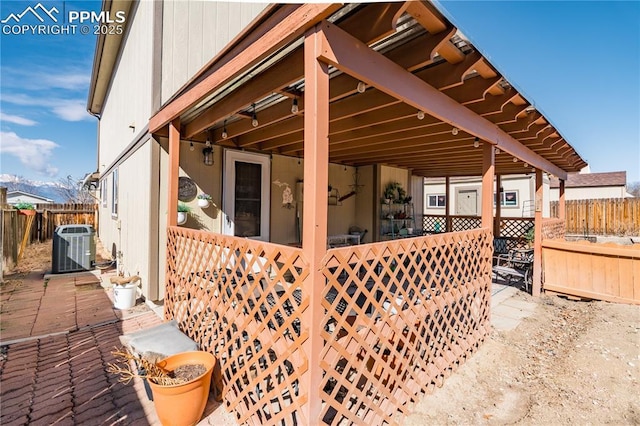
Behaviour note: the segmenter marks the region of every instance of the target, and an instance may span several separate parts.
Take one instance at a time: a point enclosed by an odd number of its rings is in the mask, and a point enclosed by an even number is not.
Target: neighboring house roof
[[[582,174],[578,173],[569,173],[567,181],[565,183],[565,188],[575,187],[596,187],[619,186],[626,186],[626,171],[618,171],[616,172],[592,173],[586,173]],[[550,179],[550,188],[559,188],[559,182],[558,178],[554,177]]]
[[[8,203],[12,202],[11,198],[28,197],[35,199],[42,200],[43,203],[53,203],[53,200],[34,194],[22,191],[8,191],[7,194],[7,201]]]

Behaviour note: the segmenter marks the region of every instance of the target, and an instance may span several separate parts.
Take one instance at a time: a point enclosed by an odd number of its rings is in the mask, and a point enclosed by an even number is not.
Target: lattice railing
[[[310,303],[308,283],[310,271],[300,249],[171,226],[168,233],[167,287],[165,297],[165,317],[177,320],[181,329],[220,360],[226,408],[234,411],[239,423],[296,425],[313,424],[395,424],[410,402],[437,385],[476,350],[489,331],[490,281],[492,247],[490,231],[482,230],[405,239],[328,250],[322,271],[325,280],[320,301],[325,313],[319,328],[323,346],[320,365],[311,365],[303,346],[313,328],[303,321]],[[300,385],[302,377],[315,368],[322,368],[321,394],[323,405],[320,419],[305,420],[302,410],[310,393]]]
[[[442,215],[424,215],[422,219],[422,229],[424,233],[428,233],[430,234],[435,233],[446,232],[446,216]]]
[[[415,401],[420,393],[430,391],[475,351],[489,332],[490,282],[492,247],[491,233],[485,229],[451,234],[444,234],[334,249],[328,251],[323,273],[327,281],[321,302],[326,312],[322,324],[322,338],[326,343],[321,355],[323,411],[321,421],[328,424],[396,424],[399,413],[405,412],[408,403]]]
[[[526,235],[530,228],[533,228],[534,224],[534,219],[530,218],[501,218],[500,223],[500,237],[513,238],[522,238]]]
[[[224,400],[228,408],[235,411],[239,423],[272,424],[308,424],[301,416],[300,408],[308,393],[299,386],[300,377],[308,371],[308,359],[301,346],[308,337],[308,327],[302,324],[301,318],[309,303],[308,297],[301,294],[300,287],[309,271],[300,249],[290,247],[176,227],[171,227],[168,232],[168,244],[167,287],[165,297],[165,317],[177,320],[182,330],[200,344],[201,348],[215,354],[220,362],[224,388]]]
[[[555,218],[544,218],[542,225],[542,239],[564,239],[566,231],[565,221],[561,219]]]
[[[482,221],[481,217],[475,216],[451,216],[451,223],[452,221],[451,230],[452,232],[456,232],[469,230],[481,228]]]

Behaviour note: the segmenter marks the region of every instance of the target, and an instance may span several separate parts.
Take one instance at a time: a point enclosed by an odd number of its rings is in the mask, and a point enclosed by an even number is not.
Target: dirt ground
[[[476,354],[445,381],[444,386],[415,404],[403,424],[414,426],[451,424],[464,425],[563,425],[640,424],[640,306],[636,306],[599,302],[574,301],[555,296],[544,296],[537,300],[522,292],[515,297],[539,303],[535,315],[523,320],[515,330],[504,332],[494,331]],[[28,270],[45,269],[50,263],[51,249],[48,243],[31,247],[15,274],[4,279],[20,279]]]
[[[640,424],[640,307],[602,302],[571,301],[557,296],[546,296],[539,299],[535,316],[526,319],[514,330],[506,332],[494,332],[475,355],[446,380],[443,386],[417,404],[405,421],[406,425],[478,424],[497,425],[567,425]],[[535,300],[525,293],[517,297]]]

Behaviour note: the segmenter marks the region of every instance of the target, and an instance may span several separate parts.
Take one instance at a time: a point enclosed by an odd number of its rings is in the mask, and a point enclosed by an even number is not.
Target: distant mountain
[[[52,200],[57,203],[62,203],[65,201],[62,197],[60,191],[61,184],[57,182],[35,181],[24,178],[19,176],[7,174],[0,174],[0,187],[6,187],[8,191],[18,190],[47,198]]]

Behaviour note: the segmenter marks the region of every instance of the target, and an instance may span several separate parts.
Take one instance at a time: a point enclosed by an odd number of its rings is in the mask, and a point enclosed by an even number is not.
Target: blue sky
[[[627,182],[640,181],[640,1],[613,2],[577,1],[439,1],[438,7],[517,89],[537,108],[541,111],[589,164],[592,172],[627,171]]]
[[[84,35],[77,29],[76,34],[60,35],[30,34],[4,34],[0,35],[0,89],[1,173],[14,174],[38,181],[56,181],[69,175],[78,178],[96,169],[96,138],[97,120],[86,112],[86,103],[96,38],[93,34]],[[100,10],[100,2],[42,1],[42,5],[48,8],[55,7],[61,12],[56,15],[61,23],[62,10]],[[10,13],[20,13],[28,6],[36,6],[38,1],[0,1],[0,19],[4,20]],[[20,23],[39,24],[34,16],[25,14]],[[43,16],[46,24],[54,23]]]
[[[444,12],[514,85],[548,118],[590,165],[593,172],[626,170],[628,181],[640,181],[640,2],[543,1],[445,1],[438,4]],[[96,168],[96,120],[86,112],[86,101],[95,44],[95,35],[83,35],[78,32],[74,35],[0,35],[0,87],[1,173],[17,174],[35,180],[57,180],[69,175],[79,178]],[[56,7],[60,10],[100,10],[100,1],[41,1],[46,8]],[[35,6],[38,1],[0,1],[0,20],[12,13],[21,13],[28,5]]]

